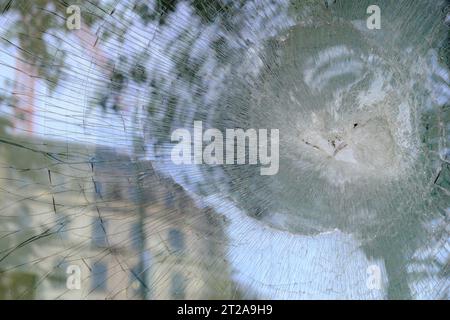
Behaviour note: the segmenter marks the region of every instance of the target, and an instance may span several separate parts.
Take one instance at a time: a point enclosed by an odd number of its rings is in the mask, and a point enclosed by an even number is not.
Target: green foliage
[[[232,5],[224,1],[218,0],[205,1],[203,0],[192,0],[192,5],[197,15],[201,17],[203,22],[207,23],[211,23],[219,16],[228,15],[232,9]]]
[[[58,83],[64,66],[65,54],[59,50],[59,44],[64,40],[57,37],[52,38],[58,42],[56,46],[50,45],[46,39],[51,36],[51,31],[62,31],[66,32],[71,31],[66,28],[67,7],[74,5],[80,6],[81,10],[82,22],[89,27],[101,17],[96,11],[102,12],[99,7],[100,0],[87,1],[75,0],[69,2],[54,0],[9,0],[3,5],[0,4],[0,14],[11,14],[11,17],[18,16],[17,22],[12,23],[6,34],[6,39],[10,45],[16,46],[20,53],[23,60],[36,69],[37,75],[46,81],[50,89],[54,90]]]
[[[150,8],[145,1],[137,1],[133,8],[134,12],[138,14],[146,26],[150,21],[158,20],[159,24],[163,25],[168,15],[175,10],[176,5],[179,0],[156,0],[156,4],[154,9]]]
[[[145,66],[141,65],[143,64],[137,63],[139,64],[134,65],[131,70],[131,76],[134,82],[135,81],[137,83],[142,83],[147,81],[147,72]]]
[[[12,127],[12,123],[7,119],[2,117],[0,117],[0,137],[4,137],[6,134],[6,129]],[[1,100],[0,102],[1,104]]]
[[[5,273],[0,272],[0,300],[18,299],[22,299],[27,300],[34,299],[35,294],[35,290],[34,288],[37,283],[37,277],[35,274],[17,271]]]

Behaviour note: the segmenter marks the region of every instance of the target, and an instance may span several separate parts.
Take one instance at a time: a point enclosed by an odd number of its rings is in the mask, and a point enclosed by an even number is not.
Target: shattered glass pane
[[[449,299],[450,223],[450,170],[449,8],[446,1],[256,0],[72,0],[0,0],[0,299]]]

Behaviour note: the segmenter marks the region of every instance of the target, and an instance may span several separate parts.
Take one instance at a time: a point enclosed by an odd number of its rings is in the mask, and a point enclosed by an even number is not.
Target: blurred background
[[[227,242],[224,232],[224,221],[208,207],[199,207],[173,179],[156,174],[150,160],[143,156],[145,150],[140,129],[139,109],[144,102],[144,90],[128,95],[121,92],[126,81],[145,82],[150,76],[143,66],[143,57],[136,56],[132,48],[120,47],[117,39],[106,40],[130,28],[131,18],[154,24],[156,29],[175,8],[176,1],[145,2],[141,1],[72,1],[2,1],[0,2],[1,48],[0,181],[1,232],[0,239],[0,299],[199,299],[240,298],[240,292],[231,277],[231,271],[225,256]],[[72,5],[81,10],[81,28],[69,29],[67,8]],[[140,39],[129,39],[140,47],[151,42],[152,35],[142,33]],[[133,80],[121,73],[134,64]],[[81,280],[74,279],[75,289],[69,285],[71,274]],[[198,1],[199,13],[208,1]],[[112,11],[119,9],[117,17]],[[109,25],[101,32],[104,23]]]
[[[150,0],[0,0],[0,299],[224,299],[261,298],[318,299],[449,298],[449,213],[450,175],[448,165],[449,96],[448,5],[446,1],[400,1],[390,9],[385,1],[379,1],[386,24],[383,45],[396,47],[407,56],[419,57],[410,69],[423,63],[431,89],[426,92],[430,138],[427,143],[441,169],[433,178],[437,211],[420,219],[420,241],[411,241],[416,234],[382,241],[393,244],[392,252],[375,246],[368,249],[353,235],[337,230],[312,236],[279,231],[259,222],[259,214],[273,208],[262,199],[257,206],[225,201],[221,196],[237,193],[245,199],[254,187],[239,187],[240,180],[236,177],[230,191],[219,184],[224,175],[214,170],[204,173],[192,167],[181,169],[167,161],[171,131],[195,120],[227,122],[226,111],[238,115],[240,109],[221,105],[225,93],[235,107],[245,100],[239,84],[253,85],[261,67],[280,65],[267,54],[267,48],[281,48],[292,27],[322,26],[348,20],[358,29],[368,16],[365,10],[374,1],[290,0],[271,1],[267,0]],[[378,285],[370,285],[373,269]],[[255,212],[255,216],[242,214],[246,210]],[[401,47],[396,38],[409,43]],[[394,272],[389,263],[400,267]]]

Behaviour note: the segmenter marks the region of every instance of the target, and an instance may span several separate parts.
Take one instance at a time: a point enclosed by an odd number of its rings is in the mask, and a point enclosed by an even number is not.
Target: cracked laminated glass
[[[113,0],[71,1],[37,0],[0,0],[0,299],[448,299],[450,294],[449,270],[450,248],[450,170],[449,8],[446,1],[254,0]]]

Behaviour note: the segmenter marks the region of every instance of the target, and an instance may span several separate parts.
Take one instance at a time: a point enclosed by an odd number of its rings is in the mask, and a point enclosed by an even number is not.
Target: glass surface
[[[449,270],[450,248],[450,171],[449,8],[446,1],[256,0],[101,0],[64,2],[55,0],[0,0],[0,299],[448,299],[450,294]],[[246,135],[236,139],[226,132],[239,130]],[[190,163],[176,163],[185,155]]]

